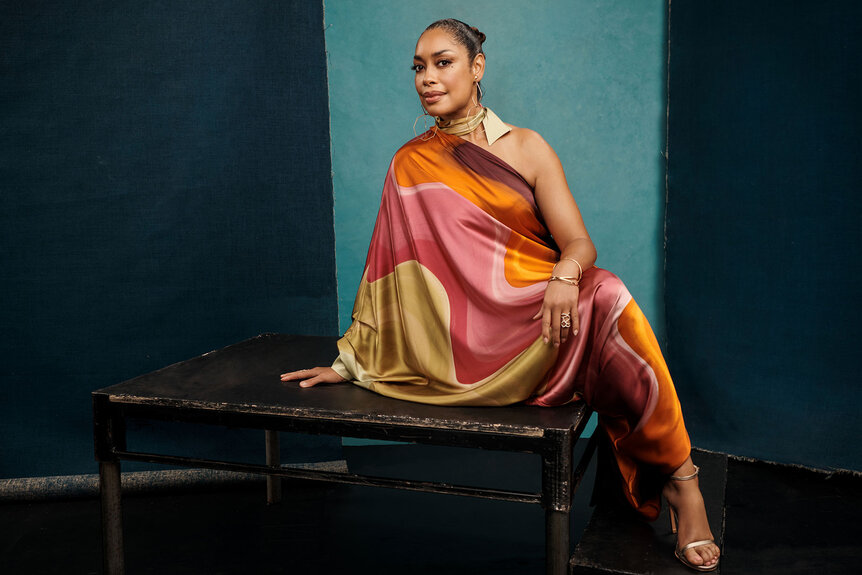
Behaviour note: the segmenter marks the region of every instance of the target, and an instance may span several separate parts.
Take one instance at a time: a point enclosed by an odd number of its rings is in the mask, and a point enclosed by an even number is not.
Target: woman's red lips
[[[423,93],[423,97],[427,103],[433,103],[439,100],[446,93],[437,91],[431,91]]]

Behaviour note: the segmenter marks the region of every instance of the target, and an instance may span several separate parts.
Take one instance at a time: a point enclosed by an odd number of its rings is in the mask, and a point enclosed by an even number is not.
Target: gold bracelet
[[[579,287],[579,279],[572,277],[551,276],[548,281],[561,281],[575,287]]]
[[[564,260],[568,260],[574,262],[578,267],[579,269],[579,273],[578,280],[579,282],[583,275],[583,269],[581,265],[576,259],[568,257],[562,257],[561,256],[560,261]],[[560,262],[558,261],[555,265],[554,268]]]

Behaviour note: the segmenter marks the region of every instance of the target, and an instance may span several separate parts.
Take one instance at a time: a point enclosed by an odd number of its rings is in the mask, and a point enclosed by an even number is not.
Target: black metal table
[[[301,389],[297,383],[281,384],[278,374],[312,365],[328,365],[336,354],[335,338],[266,334],[93,392],[96,458],[99,462],[102,508],[103,556],[105,573],[113,575],[124,573],[121,498],[120,460],[129,460],[267,474],[268,500],[275,503],[280,497],[280,476],[461,495],[542,505],[546,515],[546,574],[563,575],[566,571],[570,553],[570,514],[573,495],[595,448],[592,439],[575,469],[573,448],[591,413],[583,403],[551,408],[520,405],[500,407],[444,407],[404,401],[382,396],[353,384],[320,385]],[[534,493],[371,476],[340,472],[280,467],[277,432],[281,431],[332,435],[533,453],[542,457],[542,492]],[[266,464],[248,464],[127,450],[125,431],[127,417],[256,428],[266,431]]]

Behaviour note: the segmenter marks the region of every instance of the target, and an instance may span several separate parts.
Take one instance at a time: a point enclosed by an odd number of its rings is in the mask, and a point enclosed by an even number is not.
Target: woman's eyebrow
[[[445,49],[432,53],[432,58],[435,57],[442,55],[445,53],[449,52],[454,53],[452,50],[448,49]],[[414,60],[423,60],[421,56],[417,55],[414,55]]]

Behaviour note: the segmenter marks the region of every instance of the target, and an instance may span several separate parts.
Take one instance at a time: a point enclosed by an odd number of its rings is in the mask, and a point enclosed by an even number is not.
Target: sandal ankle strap
[[[694,471],[692,474],[684,476],[675,476],[671,475],[669,479],[680,481],[685,481],[690,480],[698,476],[700,468],[696,465],[694,465]]]

